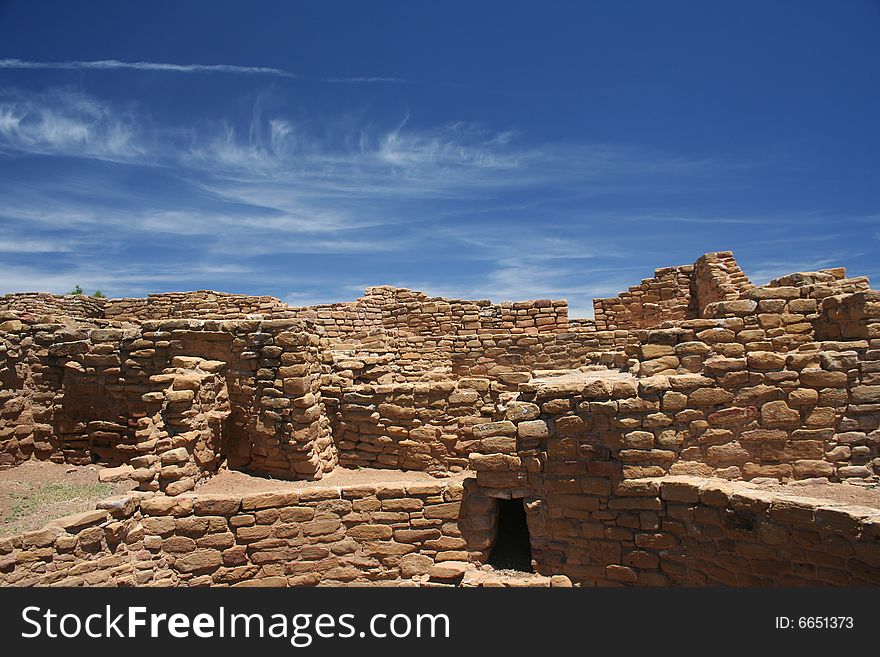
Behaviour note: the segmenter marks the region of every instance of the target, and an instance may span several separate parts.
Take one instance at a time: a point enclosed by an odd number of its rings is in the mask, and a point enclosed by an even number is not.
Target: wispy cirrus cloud
[[[370,123],[350,124],[330,118],[295,120],[285,116],[254,116],[249,124],[209,123],[158,127],[144,107],[113,105],[73,88],[52,88],[36,94],[8,88],[0,91],[0,149],[10,152],[102,159],[148,166],[174,166],[189,172],[208,189],[212,180],[223,182],[211,191],[248,202],[252,190],[281,200],[282,196],[356,198],[478,198],[525,186],[549,185],[583,194],[604,194],[658,187],[671,188],[678,182],[700,179],[740,163],[688,159],[622,145],[592,144],[519,144],[516,132],[493,130],[475,123],[459,122],[431,127],[409,125],[408,115],[397,125],[385,129]]]
[[[0,293],[19,291],[44,291],[56,293],[64,293],[79,283],[86,291],[101,290],[110,296],[142,296],[158,290],[171,290],[204,288],[207,280],[228,288],[244,276],[252,275],[252,269],[233,264],[217,265],[209,263],[194,263],[186,265],[180,263],[166,264],[129,262],[127,266],[117,267],[93,260],[73,263],[63,268],[50,270],[32,264],[22,265],[10,265],[0,261]]]
[[[0,230],[9,241],[25,243],[29,248],[6,252],[5,291],[53,285],[58,292],[80,282],[118,295],[188,286],[231,288],[273,293],[303,302],[351,297],[351,275],[330,262],[347,262],[373,284],[393,283],[457,298],[569,298],[573,316],[589,316],[591,297],[613,295],[669,261],[666,256],[648,264],[631,262],[633,244],[650,251],[652,240],[644,228],[665,222],[655,210],[603,211],[595,201],[614,195],[636,199],[709,188],[744,163],[713,159],[690,159],[627,145],[528,142],[520,133],[463,121],[437,125],[419,125],[407,114],[390,126],[365,120],[254,108],[251,120],[213,119],[158,125],[144,104],[108,102],[74,88],[48,88],[39,93],[0,89],[0,163],[10,175],[0,179]],[[44,157],[60,175],[16,179],[14,162],[26,156]],[[391,263],[430,263],[434,276],[395,273]],[[675,216],[699,229],[711,224],[713,216],[687,211]],[[763,218],[715,215],[721,221],[760,226]],[[24,258],[44,250],[61,254],[49,262]],[[308,292],[295,292],[284,282],[293,275]],[[463,268],[460,272],[442,269],[443,258]],[[177,275],[169,259],[185,263]],[[681,256],[681,264],[693,260],[698,254]]]
[[[32,69],[73,70],[131,70],[173,72],[180,73],[216,73],[254,75],[265,75],[294,78],[299,76],[279,68],[255,66],[243,66],[223,64],[180,64],[156,62],[127,62],[116,60],[62,61],[51,62],[29,61],[13,59],[0,59],[0,69]]]
[[[7,89],[0,90],[0,151],[48,155],[70,156],[119,161],[143,160],[147,155],[147,145],[139,130],[142,124],[125,109],[113,108],[84,93],[73,89],[65,88],[36,94]]]
[[[408,80],[399,77],[383,76],[314,77],[302,75],[283,69],[275,67],[222,64],[185,64],[142,61],[130,62],[111,59],[106,60],[70,61],[31,61],[14,58],[0,59],[0,69],[39,70],[110,71],[128,70],[137,71],[194,74],[225,74],[255,76],[265,76],[319,81],[344,84],[372,84],[376,83],[411,84]]]

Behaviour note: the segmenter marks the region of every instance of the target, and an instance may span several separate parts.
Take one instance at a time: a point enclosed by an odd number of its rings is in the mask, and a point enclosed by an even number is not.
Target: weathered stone
[[[541,439],[549,437],[549,431],[546,422],[539,420],[521,421],[517,426],[517,432],[519,437],[525,439]]]
[[[472,430],[475,438],[482,439],[497,436],[511,436],[516,434],[516,425],[506,419],[505,421],[494,422],[475,425]]]
[[[525,420],[532,420],[537,419],[540,415],[540,409],[537,405],[526,402],[512,401],[507,404],[505,415],[506,420],[517,422]]]
[[[207,549],[198,549],[177,558],[174,562],[175,569],[185,573],[191,573],[214,570],[222,565],[223,559],[221,552],[217,550]]]

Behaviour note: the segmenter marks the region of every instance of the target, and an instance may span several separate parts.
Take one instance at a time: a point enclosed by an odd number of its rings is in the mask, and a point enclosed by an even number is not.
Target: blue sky
[[[750,278],[759,283],[791,271],[844,264],[853,275],[880,277],[880,4],[867,0],[772,2],[204,2],[0,2],[0,291],[98,289],[113,297],[203,288],[277,296],[296,305],[356,298],[367,285],[396,284],[438,295],[490,299],[569,298],[574,316],[590,316],[592,297],[612,295],[666,265],[690,263],[706,251],[733,249]]]

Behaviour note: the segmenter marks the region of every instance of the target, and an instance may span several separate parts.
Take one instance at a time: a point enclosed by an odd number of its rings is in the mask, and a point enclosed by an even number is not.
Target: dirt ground
[[[97,475],[102,466],[76,466],[36,461],[29,461],[18,466],[0,471],[0,536],[16,534],[40,528],[52,520],[70,514],[93,509],[98,500],[134,489],[134,482],[100,483]],[[224,470],[198,488],[196,492],[244,495],[262,491],[352,486],[371,484],[391,484],[424,483],[462,479],[464,474],[440,480],[422,472],[405,472],[381,469],[338,469],[318,481],[287,481],[252,475],[235,471]]]
[[[0,536],[20,533],[40,528],[53,519],[78,512],[94,509],[96,502],[109,496],[133,489],[133,482],[106,484],[97,482],[100,466],[75,466],[37,461],[28,461],[18,466],[0,471]]]
[[[18,466],[0,471],[0,536],[20,533],[40,528],[53,519],[66,515],[92,509],[98,500],[133,489],[133,482],[101,483],[97,480],[100,466],[74,466],[49,462],[29,461]],[[385,485],[458,481],[469,475],[462,472],[445,479],[438,479],[424,472],[405,472],[388,469],[348,469],[338,468],[319,481],[288,481],[224,470],[197,488],[196,492],[244,495],[256,492],[367,485]],[[805,497],[810,497],[847,504],[880,508],[880,485],[857,485],[810,480],[786,484],[770,482],[758,484],[759,488]]]
[[[873,507],[880,509],[880,485],[873,485],[869,486],[844,483],[826,483],[805,481],[786,484],[773,483],[760,485],[762,489],[777,491],[799,496],[824,499],[851,505]]]
[[[252,475],[237,471],[224,470],[197,488],[196,492],[212,493],[245,494],[265,491],[369,485],[420,483],[439,483],[462,480],[465,475],[460,474],[445,478],[436,478],[426,473],[417,471],[401,471],[389,469],[374,469],[370,468],[354,469],[337,468],[318,481],[287,481]]]

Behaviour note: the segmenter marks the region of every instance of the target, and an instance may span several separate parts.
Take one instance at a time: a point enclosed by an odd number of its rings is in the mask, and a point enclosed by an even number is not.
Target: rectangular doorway
[[[526,572],[533,572],[531,562],[532,557],[530,539],[523,498],[497,499],[497,532],[494,544],[490,553],[489,564],[498,569],[508,569]]]

